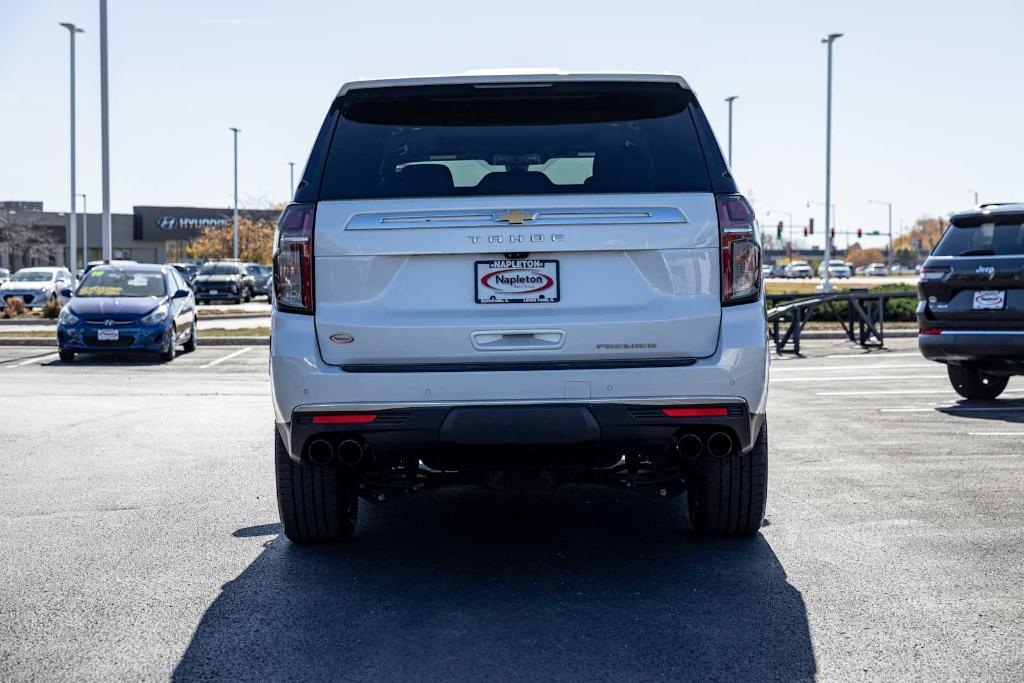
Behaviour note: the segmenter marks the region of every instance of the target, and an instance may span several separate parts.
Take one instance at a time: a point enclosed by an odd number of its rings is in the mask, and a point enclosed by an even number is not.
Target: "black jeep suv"
[[[234,261],[208,262],[199,271],[192,284],[197,302],[202,304],[214,301],[233,301],[239,304],[252,300],[255,292],[255,280],[241,263]]]
[[[949,227],[923,266],[918,288],[920,300],[918,307],[919,347],[926,358],[947,364],[951,384],[960,395],[970,399],[994,399],[1003,392],[1011,375],[1024,374],[1024,204],[985,204],[972,211],[954,214]]]

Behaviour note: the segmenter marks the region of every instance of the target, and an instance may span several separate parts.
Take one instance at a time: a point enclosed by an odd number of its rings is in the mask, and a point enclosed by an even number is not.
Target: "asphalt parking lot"
[[[766,524],[756,539],[708,542],[689,533],[683,497],[667,503],[597,488],[569,488],[545,494],[499,495],[467,489],[433,493],[382,508],[363,505],[357,542],[337,549],[296,548],[279,534],[271,464],[272,428],[266,347],[203,347],[164,366],[151,360],[80,359],[68,366],[45,348],[0,347],[0,680],[174,679],[531,680],[845,679],[1020,680],[1024,667],[1024,378],[1013,379],[1001,401],[982,403],[957,400],[941,367],[921,360],[912,340],[892,340],[887,350],[865,353],[839,341],[804,342],[805,358],[781,358],[773,366],[770,412],[770,494]]]

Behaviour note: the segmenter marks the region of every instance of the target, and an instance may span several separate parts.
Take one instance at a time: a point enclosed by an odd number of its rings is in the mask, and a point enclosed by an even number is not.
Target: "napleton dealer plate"
[[[551,303],[558,302],[560,297],[559,280],[559,262],[555,260],[522,259],[524,260],[499,259],[488,261],[475,261],[475,302],[483,304],[508,303]]]

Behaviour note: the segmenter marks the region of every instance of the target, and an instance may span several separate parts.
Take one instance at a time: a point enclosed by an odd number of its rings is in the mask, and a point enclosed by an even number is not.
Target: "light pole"
[[[69,155],[70,171],[70,205],[68,235],[68,240],[70,267],[72,274],[77,273],[77,227],[76,204],[76,124],[75,111],[76,107],[75,66],[75,37],[77,33],[84,33],[84,30],[72,23],[63,22],[59,25],[69,30],[70,46],[70,114],[69,118],[70,140],[70,151]]]
[[[233,127],[229,129],[233,132],[234,171],[234,194],[233,215],[233,258],[238,260],[239,256],[238,210],[238,135],[240,129]]]
[[[289,167],[290,171],[290,188],[289,201],[292,201],[294,197],[294,162],[288,162]]]
[[[892,220],[892,211],[893,205],[891,202],[879,200],[868,200],[868,203],[878,204],[887,206],[888,212],[888,226],[889,248],[888,261],[887,266],[891,271],[893,263],[893,233],[892,229],[893,225]]]
[[[88,266],[88,222],[87,199],[87,195],[83,193],[78,195],[83,199],[83,243],[82,247],[83,261],[83,269]]]
[[[968,190],[968,194],[973,194],[974,203],[974,207],[977,207],[979,204],[979,199],[978,192],[975,190]]]
[[[831,259],[831,249],[832,245],[831,232],[831,226],[828,209],[831,205],[831,147],[832,103],[832,66],[833,42],[844,35],[839,33],[831,33],[820,42],[827,44],[827,102],[826,125],[826,162],[825,185],[825,202],[826,206],[825,217],[825,260],[826,264],[823,281],[819,289],[824,292],[831,292],[833,288],[831,283],[829,263]]]
[[[112,257],[112,239],[109,177],[110,173],[109,142],[108,64],[107,43],[107,0],[99,0],[100,16],[100,75],[101,97],[101,190],[102,212],[102,258],[109,261]]]
[[[732,164],[733,138],[733,103],[739,96],[730,96],[724,99],[728,104],[728,162],[731,170]]]

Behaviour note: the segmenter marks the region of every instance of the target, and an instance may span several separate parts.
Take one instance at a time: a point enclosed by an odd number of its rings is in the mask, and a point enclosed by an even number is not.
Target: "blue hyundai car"
[[[73,296],[59,315],[57,332],[60,360],[71,362],[77,353],[100,353],[157,352],[165,362],[174,359],[178,345],[182,345],[185,351],[194,351],[197,340],[197,314],[193,292],[179,272],[170,265],[137,264],[127,265],[104,264],[93,268],[85,275],[74,294],[65,289],[64,296]]]

